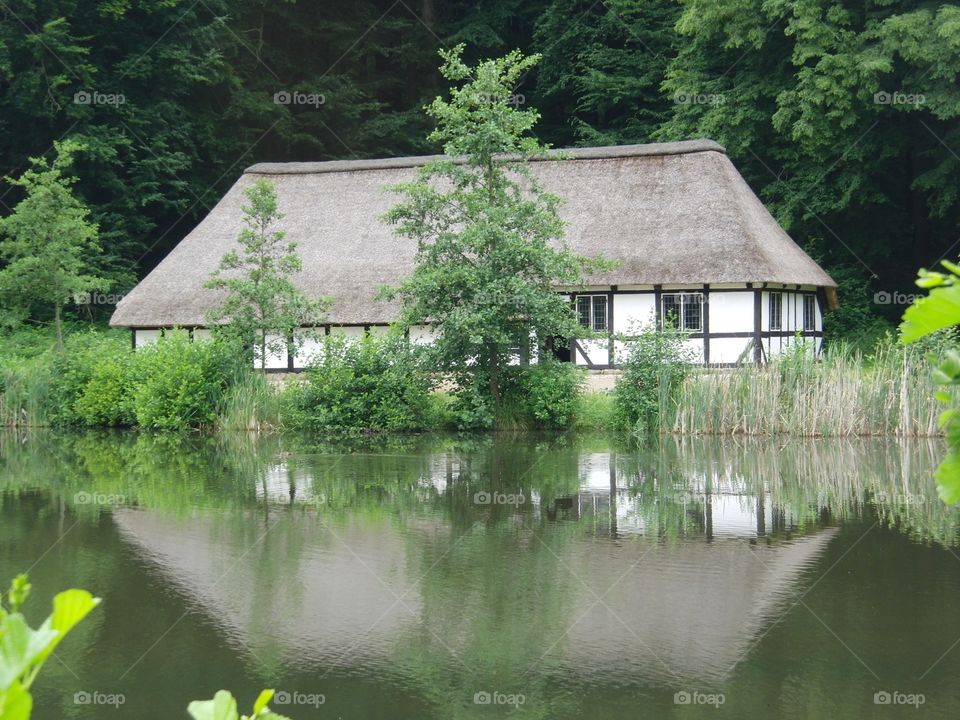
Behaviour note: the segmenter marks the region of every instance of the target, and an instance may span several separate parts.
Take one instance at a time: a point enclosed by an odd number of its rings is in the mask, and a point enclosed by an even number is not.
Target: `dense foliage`
[[[435,421],[433,415],[435,404],[431,397],[433,382],[419,352],[402,335],[394,333],[383,337],[369,335],[357,341],[335,334],[325,338],[302,382],[292,381],[283,394],[283,422],[288,426],[313,430],[338,432],[371,431],[415,431],[431,427]]]
[[[422,109],[447,83],[436,71],[436,50],[465,42],[470,61],[518,49],[544,56],[510,90],[515,103],[541,109],[538,139],[557,145],[628,143],[710,136],[726,145],[731,157],[790,233],[840,279],[844,311],[834,317],[831,333],[876,335],[875,318],[897,319],[896,291],[909,292],[912,268],[934,265],[957,238],[960,177],[957,73],[960,68],[960,6],[923,0],[874,0],[854,5],[822,0],[802,3],[762,0],[500,0],[308,2],[145,0],[24,0],[0,5],[0,167],[13,176],[62,137],[84,145],[76,160],[77,194],[100,229],[105,274],[119,294],[164,256],[251,162],[385,156],[436,151]],[[0,214],[6,214],[23,195],[23,187],[0,186]],[[49,321],[53,309],[34,308],[35,317]],[[83,312],[106,313],[112,308],[95,306]]]
[[[133,352],[125,332],[106,333],[92,330],[68,335],[63,352],[51,347],[30,357],[0,356],[3,366],[0,375],[0,425],[47,425],[65,427],[135,426],[151,429],[178,430],[221,425],[234,389],[240,385],[247,392],[253,384],[247,379],[256,371],[239,361],[235,346],[221,342],[193,342],[184,330],[169,332],[157,342]]]
[[[640,433],[658,432],[661,428],[661,417],[677,399],[677,395],[685,379],[689,375],[694,360],[693,353],[685,344],[686,336],[682,333],[668,328],[661,330],[650,324],[625,340],[626,349],[617,360],[623,370],[615,385],[614,400],[616,420],[619,425]]]

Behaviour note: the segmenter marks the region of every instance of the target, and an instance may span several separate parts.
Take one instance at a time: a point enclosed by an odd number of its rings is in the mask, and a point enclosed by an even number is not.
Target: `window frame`
[[[810,294],[803,294],[803,301],[802,326],[804,332],[815,332],[817,324],[817,308],[815,296]],[[808,308],[809,310],[809,325],[808,322]]]
[[[768,327],[770,331],[783,331],[783,291],[770,291],[768,294]],[[775,316],[774,312],[774,299],[776,298],[777,312]],[[776,315],[776,326],[773,322]]]
[[[679,308],[676,323],[669,323],[670,328],[681,332],[696,334],[704,332],[705,293],[701,291],[672,291],[660,293],[660,325],[662,330],[668,327],[668,315],[666,305],[669,298],[677,298],[674,307]],[[698,308],[698,320],[697,327],[687,327],[687,308],[695,304]],[[687,300],[691,297],[699,298],[697,303],[691,303]]]
[[[577,321],[581,328],[590,332],[599,333],[608,333],[610,324],[609,319],[609,314],[611,305],[609,296],[604,293],[596,293],[592,294],[579,294],[575,296],[575,308],[577,316]],[[588,326],[582,323],[581,307],[581,301],[587,300],[589,304],[587,310],[589,322]],[[598,327],[597,300],[602,300],[603,307],[602,318],[602,323],[603,327]]]

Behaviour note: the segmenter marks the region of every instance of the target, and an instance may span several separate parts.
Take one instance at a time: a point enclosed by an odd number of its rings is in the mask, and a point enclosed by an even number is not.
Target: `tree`
[[[861,320],[870,313],[884,314],[894,322],[897,308],[870,302],[874,291],[905,289],[912,280],[912,268],[929,265],[946,254],[957,235],[960,165],[954,150],[960,141],[960,106],[956,90],[960,56],[960,9],[954,4],[893,0],[846,3],[823,0],[796,2],[756,0],[685,0],[677,28],[683,40],[662,88],[676,99],[672,117],[660,130],[656,139],[673,140],[706,135],[722,143],[783,226],[830,269],[841,268],[841,302],[866,311],[849,315],[845,334],[853,340],[867,328]],[[863,279],[872,280],[873,288],[865,293]]]
[[[290,345],[297,347],[306,336],[298,330],[314,327],[323,322],[323,314],[329,304],[328,300],[310,298],[295,286],[290,278],[303,268],[294,242],[284,242],[285,233],[271,229],[283,216],[279,211],[275,188],[268,180],[261,179],[243,192],[249,204],[242,207],[245,226],[237,239],[241,249],[227,252],[207,283],[207,288],[222,289],[227,293],[223,302],[208,314],[208,322],[222,333],[242,343],[244,348],[255,348],[261,369],[265,369],[267,354],[283,351]]]
[[[570,338],[579,331],[570,303],[554,291],[555,285],[580,285],[583,273],[604,265],[570,253],[562,243],[563,223],[556,212],[561,199],[544,191],[529,171],[528,160],[546,153],[547,148],[529,134],[540,114],[532,108],[521,109],[514,96],[518,81],[539,61],[539,56],[524,57],[519,51],[469,67],[462,60],[463,45],[441,53],[443,75],[454,84],[448,101],[438,97],[425,109],[437,124],[428,139],[442,144],[447,157],[421,167],[417,180],[392,188],[407,197],[385,215],[400,236],[417,240],[416,266],[410,279],[386,295],[402,299],[404,325],[432,324],[438,332],[434,348],[438,369],[454,374],[460,386],[487,393],[496,417],[501,407],[501,373],[518,349],[530,350],[531,339],[541,346],[552,337]]]
[[[71,140],[55,143],[56,156],[52,164],[42,158],[31,158],[31,167],[18,179],[6,179],[11,183],[24,189],[25,195],[9,216],[0,219],[0,258],[7,264],[0,272],[0,288],[8,321],[21,321],[27,318],[36,305],[52,307],[58,350],[63,348],[62,312],[65,305],[76,296],[97,289],[108,289],[108,281],[96,275],[91,261],[99,254],[98,227],[89,220],[89,210],[72,194],[74,179],[63,174],[72,164],[73,154],[82,148]]]
[[[650,142],[653,134],[669,117],[672,101],[660,88],[677,38],[674,26],[679,15],[679,6],[672,0],[607,0],[603,2],[588,0],[553,0],[539,17],[533,41],[545,58],[538,68],[536,84],[539,104],[551,129],[551,138],[564,144],[609,145]]]

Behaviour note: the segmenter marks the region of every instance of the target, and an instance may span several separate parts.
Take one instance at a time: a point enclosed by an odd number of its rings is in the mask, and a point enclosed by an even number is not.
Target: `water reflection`
[[[523,694],[522,717],[560,717],[582,705],[584,688],[623,688],[634,704],[653,694],[661,704],[680,686],[723,687],[750,671],[765,638],[832,566],[838,542],[853,546],[875,525],[916,542],[955,547],[959,538],[956,511],[939,503],[930,479],[940,448],[933,445],[860,442],[770,444],[671,438],[642,449],[600,438],[423,438],[318,446],[305,440],[227,436],[206,439],[153,436],[90,435],[24,442],[2,439],[0,542],[29,556],[43,549],[34,518],[58,518],[43,525],[47,546],[52,532],[66,533],[73,516],[112,533],[127,554],[247,663],[257,683],[298,683],[300,691],[326,692],[329,712],[353,718],[370,697],[382,697],[382,705],[363,710],[368,718],[407,702],[422,716],[471,717],[490,709],[472,702],[477,692]],[[851,658],[833,646],[820,672],[849,674]],[[623,711],[618,693],[610,691],[595,714]],[[155,638],[152,628],[132,652],[148,651]],[[858,537],[840,541],[844,526],[855,529]],[[192,670],[204,674],[203,649]],[[350,690],[352,679],[377,686]],[[805,632],[822,629],[811,618]],[[9,575],[11,555],[0,556]],[[81,576],[62,584],[86,584]]]

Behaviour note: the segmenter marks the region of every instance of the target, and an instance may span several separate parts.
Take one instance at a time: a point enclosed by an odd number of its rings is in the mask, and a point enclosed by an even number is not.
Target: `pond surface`
[[[89,589],[105,601],[64,643],[34,686],[38,718],[182,718],[187,702],[229,687],[248,708],[260,687],[278,689],[274,709],[295,718],[549,718],[718,717],[757,718],[960,717],[960,524],[956,510],[943,507],[929,478],[942,448],[927,444],[667,439],[647,448],[598,437],[430,437],[320,446],[302,440],[238,436],[192,439],[144,435],[5,436],[0,443],[0,579],[28,569],[35,591],[27,613],[38,623],[55,591],[73,586]]]

